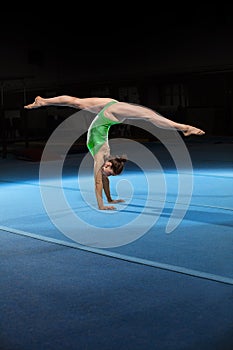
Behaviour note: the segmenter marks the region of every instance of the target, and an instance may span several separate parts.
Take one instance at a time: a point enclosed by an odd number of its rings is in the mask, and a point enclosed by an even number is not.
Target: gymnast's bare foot
[[[204,131],[195,127],[187,125],[186,127],[187,127],[185,131],[183,131],[183,134],[186,136],[190,136],[191,134],[198,135],[204,135],[205,133]]]
[[[42,97],[38,96],[35,99],[34,103],[24,106],[25,109],[29,109],[38,108],[44,105],[45,104]]]

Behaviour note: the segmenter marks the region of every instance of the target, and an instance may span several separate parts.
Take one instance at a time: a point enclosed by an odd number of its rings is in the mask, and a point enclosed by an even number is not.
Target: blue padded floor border
[[[148,266],[161,269],[183,274],[204,279],[226,284],[233,285],[233,279],[226,277],[217,275],[195,270],[173,265],[161,263],[154,261],[125,255],[113,252],[110,252],[103,249],[90,247],[86,246],[76,243],[69,242],[57,239],[51,238],[36,234],[20,230],[18,230],[3,226],[0,225],[0,230],[11,233],[21,235],[40,240],[69,247],[109,257],[134,263]]]

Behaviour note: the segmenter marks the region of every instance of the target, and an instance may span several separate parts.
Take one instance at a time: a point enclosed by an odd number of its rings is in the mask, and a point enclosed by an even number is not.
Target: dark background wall
[[[148,106],[171,118],[195,124],[203,128],[211,135],[232,135],[233,125],[232,97],[233,85],[233,19],[228,5],[211,4],[187,5],[177,3],[155,4],[148,5],[141,3],[125,8],[125,4],[113,4],[101,9],[91,4],[85,4],[81,7],[78,3],[74,7],[62,5],[61,10],[57,7],[55,11],[49,11],[40,7],[30,11],[11,11],[1,12],[0,30],[0,41],[1,48],[0,63],[1,109],[1,130],[6,127],[8,121],[15,120],[22,136],[26,127],[32,137],[46,136],[48,132],[48,115],[51,111],[41,113],[41,118],[33,117],[26,123],[23,114],[23,105],[32,102],[37,95],[48,96],[67,94],[83,97],[94,96],[108,96]],[[66,117],[68,112],[60,109],[51,113],[58,114],[58,119]]]

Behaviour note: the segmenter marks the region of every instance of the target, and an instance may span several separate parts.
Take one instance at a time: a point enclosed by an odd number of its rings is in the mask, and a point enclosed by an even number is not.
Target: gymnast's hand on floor
[[[113,206],[102,206],[98,208],[101,210],[115,210],[117,209]]]
[[[122,199],[117,199],[119,200],[109,200],[108,203],[115,203],[126,202]]]
[[[116,210],[116,207],[112,206],[102,206],[98,208],[101,210]],[[125,202],[124,200],[120,199],[116,200],[108,200],[108,203],[116,203]]]

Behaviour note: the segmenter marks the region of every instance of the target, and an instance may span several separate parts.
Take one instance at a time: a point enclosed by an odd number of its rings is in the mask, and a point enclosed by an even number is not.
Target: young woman
[[[99,98],[95,97],[87,98],[80,98],[64,95],[50,98],[36,97],[35,101],[31,104],[24,106],[24,108],[29,109],[50,106],[65,106],[77,109],[90,111],[96,115],[89,128],[87,136],[87,147],[93,157],[94,161],[95,192],[99,210],[114,210],[115,206],[105,206],[103,200],[102,192],[104,190],[108,203],[114,204],[115,203],[124,202],[122,199],[114,200],[111,197],[108,177],[121,174],[127,158],[121,157],[111,157],[108,141],[108,135],[110,127],[115,124],[123,123],[125,119],[142,119],[150,122],[157,127],[167,129],[175,129],[182,132],[186,136],[193,135],[205,135],[204,131],[193,126],[177,123],[160,115],[156,112],[145,107],[124,102],[120,102],[114,99],[108,98]]]

